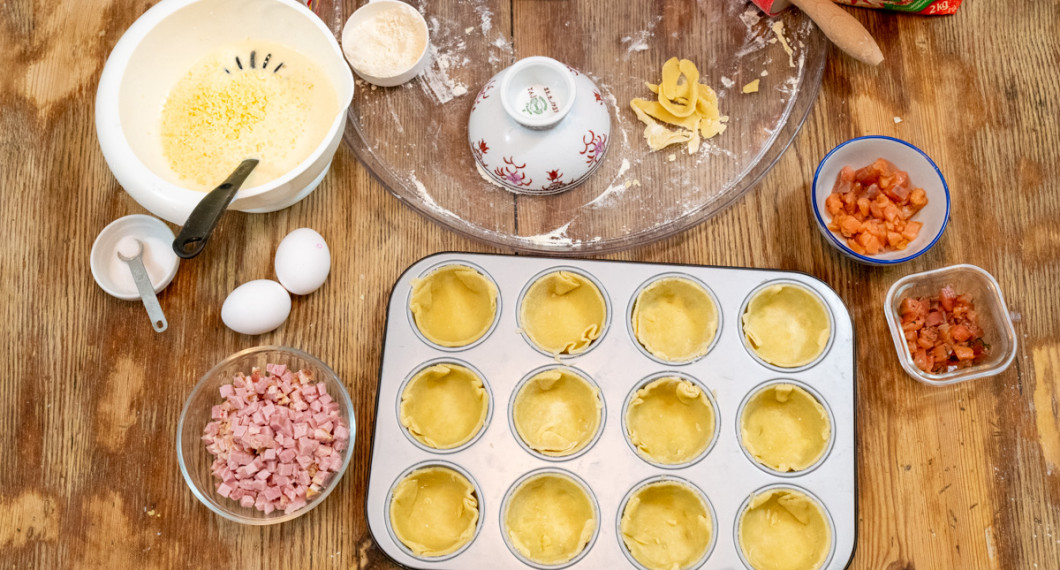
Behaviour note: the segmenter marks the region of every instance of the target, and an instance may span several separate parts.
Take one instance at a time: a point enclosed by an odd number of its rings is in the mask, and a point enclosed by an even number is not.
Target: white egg
[[[282,240],[277,249],[274,266],[278,280],[289,292],[298,295],[307,295],[320,287],[329,275],[331,263],[330,251],[323,237],[317,232],[309,228],[300,228],[291,232]]]
[[[289,315],[291,308],[291,299],[289,293],[277,282],[265,279],[248,282],[234,289],[225,300],[221,310],[221,318],[225,325],[235,332],[248,335],[258,335],[274,330],[282,324]]]

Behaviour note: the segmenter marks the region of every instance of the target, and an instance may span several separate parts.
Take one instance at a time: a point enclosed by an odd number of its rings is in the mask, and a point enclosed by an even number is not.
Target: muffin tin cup
[[[563,266],[553,266],[539,272],[526,281],[519,293],[515,308],[515,316],[517,329],[527,344],[533,349],[543,355],[553,359],[564,361],[581,357],[586,355],[601,344],[610,329],[613,316],[613,303],[602,283],[595,276],[583,269],[570,265]],[[529,288],[540,279],[552,273],[562,271],[572,272],[586,278],[596,286],[605,301],[605,319],[604,324],[596,339],[592,341],[585,350],[575,354],[555,354],[537,345],[524,330],[522,324],[522,305]]]
[[[526,452],[540,459],[551,462],[559,462],[572,460],[588,452],[599,440],[606,424],[607,414],[607,408],[600,386],[586,372],[565,364],[554,364],[540,367],[527,373],[518,383],[512,391],[509,399],[508,412],[509,429],[519,446],[523,448]],[[580,449],[568,455],[550,455],[534,449],[520,436],[515,426],[514,415],[514,405],[516,397],[529,380],[541,373],[558,369],[565,369],[573,373],[601,392],[599,396],[601,402],[600,421],[596,431],[588,443]]]
[[[710,287],[699,279],[686,273],[673,272],[657,275],[642,283],[630,298],[626,312],[626,329],[634,345],[648,358],[665,366],[682,366],[694,363],[706,357],[716,347],[724,329],[724,318],[718,298]],[[667,278],[684,279],[688,280],[703,288],[711,299],[718,313],[718,322],[714,337],[709,344],[706,352],[702,355],[691,359],[670,361],[660,358],[649,351],[637,338],[633,328],[632,317],[639,296],[646,288],[663,279]]]
[[[591,487],[582,479],[572,472],[560,468],[548,467],[534,470],[521,476],[509,486],[501,503],[498,524],[505,545],[511,554],[515,556],[525,566],[542,570],[559,570],[576,564],[588,555],[598,540],[602,524],[601,511],[599,503]],[[568,478],[582,488],[589,498],[593,508],[596,523],[593,535],[581,551],[569,561],[551,565],[538,563],[524,557],[510,542],[505,524],[506,514],[511,497],[524,483],[535,477],[549,474],[553,474]]]
[[[447,561],[459,556],[474,544],[481,532],[484,525],[485,505],[482,488],[474,477],[462,467],[452,462],[441,460],[427,460],[408,467],[397,476],[390,484],[386,494],[384,519],[386,531],[396,547],[405,555],[419,561],[434,563]],[[398,484],[413,472],[430,467],[441,467],[450,469],[464,476],[474,488],[478,502],[478,510],[479,514],[474,535],[467,543],[452,553],[440,556],[432,557],[417,556],[399,539],[394,531],[390,516],[390,507],[393,497],[393,493]]]
[[[836,337],[836,319],[832,308],[819,293],[802,282],[785,278],[764,282],[748,294],[744,300],[736,317],[739,327],[739,335],[743,345],[748,354],[760,364],[765,367],[781,373],[791,373],[804,371],[814,367],[826,357],[831,349]],[[804,289],[816,297],[824,307],[829,320],[830,331],[829,338],[822,352],[810,362],[796,367],[787,367],[779,366],[764,360],[750,344],[743,329],[743,317],[751,301],[758,294],[764,290],[775,285],[792,285]]]
[[[709,560],[718,542],[719,531],[717,515],[709,498],[700,488],[689,480],[671,475],[658,475],[647,479],[638,483],[628,491],[622,499],[615,517],[615,531],[619,546],[630,563],[639,570],[652,570],[639,563],[626,546],[622,536],[621,523],[628,502],[638,491],[647,486],[658,482],[675,482],[686,486],[699,495],[706,507],[711,521],[711,540],[704,554],[693,564],[688,568],[700,568]]]
[[[614,523],[628,491],[650,478],[668,476],[684,479],[707,493],[719,529],[733,528],[745,497],[772,484],[798,488],[818,498],[833,519],[835,552],[826,568],[842,569],[853,556],[857,531],[854,329],[842,300],[824,283],[808,275],[786,271],[458,253],[442,253],[417,261],[397,280],[390,296],[381,362],[366,503],[369,530],[382,551],[402,566],[427,569],[480,568],[532,568],[510,551],[501,530],[501,507],[505,495],[517,479],[542,468],[561,469],[584,481],[597,501],[601,520],[596,541],[570,568],[632,568]],[[557,269],[575,269],[596,279],[612,319],[624,319],[626,314],[615,316],[614,307],[627,308],[640,286],[664,275],[688,275],[707,285],[716,297],[722,323],[713,348],[705,357],[685,365],[662,364],[644,355],[631,335],[606,331],[586,353],[560,358],[538,351],[522,337],[517,320],[517,300],[532,280]],[[410,465],[448,464],[460,466],[479,487],[483,523],[475,540],[462,552],[445,560],[416,558],[400,547],[387,529],[389,488]],[[737,434],[738,411],[747,394],[778,378],[808,385],[832,413],[834,442],[824,461],[812,470],[785,475],[767,472],[745,456]],[[537,370],[558,365],[573,367],[598,385],[606,414],[597,441],[576,456],[556,459],[533,455],[522,448],[510,421],[499,421],[521,380]],[[480,373],[492,391],[493,418],[472,445],[444,455],[418,447],[405,435],[395,407],[408,374],[426,363],[457,357]],[[661,374],[697,379],[716,403],[718,437],[709,452],[693,463],[669,469],[651,464],[632,451],[624,433],[625,401],[634,388]],[[495,280],[505,309],[492,333],[481,342],[454,354],[420,340],[406,314],[411,280],[431,268],[456,263],[480,268]],[[819,295],[832,316],[831,346],[813,366],[780,372],[759,362],[744,347],[739,317],[749,294],[761,286],[783,281],[799,284]],[[739,545],[727,531],[721,530],[705,567],[742,568]]]
[[[503,299],[496,281],[485,269],[473,263],[460,261],[456,262],[447,261],[433,265],[416,275],[415,279],[423,279],[436,271],[449,266],[465,266],[478,272],[496,287],[498,292],[494,318],[489,328],[478,339],[464,346],[449,347],[438,344],[425,337],[416,322],[411,309],[412,287],[408,288],[405,298],[405,310],[409,325],[416,336],[424,343],[436,349],[444,352],[455,353],[469,350],[482,343],[492,335],[499,323],[503,308]]]
[[[712,391],[698,379],[686,373],[673,371],[664,371],[649,376],[638,383],[629,391],[623,404],[621,414],[622,432],[625,440],[630,449],[638,458],[655,467],[668,470],[684,469],[697,463],[707,456],[714,448],[720,436],[722,420],[722,415]],[[703,392],[711,405],[714,416],[714,428],[712,436],[705,449],[694,457],[682,463],[668,464],[657,462],[649,458],[640,451],[632,441],[626,421],[628,409],[638,391],[654,381],[669,377],[677,378],[691,382]]]
[[[737,440],[744,455],[752,464],[768,473],[778,477],[790,478],[803,476],[818,468],[828,459],[836,440],[836,434],[835,417],[828,403],[819,392],[804,382],[783,378],[763,382],[750,391],[741,402],[736,414],[735,428]],[[774,469],[761,463],[753,457],[743,444],[742,435],[742,418],[745,409],[750,400],[764,390],[780,384],[788,384],[796,386],[808,392],[824,409],[829,422],[830,434],[823,454],[812,464],[805,469],[787,472]]]
[[[836,567],[844,568],[849,565],[849,561],[842,564],[833,564],[837,553],[837,545],[836,524],[830,511],[825,503],[813,493],[802,487],[795,485],[782,483],[769,485],[756,490],[745,498],[740,506],[733,525],[733,538],[740,561],[747,570],[755,570],[749,562],[740,545],[739,533],[741,520],[753,497],[772,490],[787,490],[797,492],[807,496],[819,506],[824,514],[824,518],[829,528],[830,548],[824,562],[818,567],[822,569]]]
[[[401,412],[402,397],[410,381],[418,374],[429,367],[441,364],[451,364],[464,367],[475,373],[482,383],[487,395],[487,413],[482,427],[466,442],[453,448],[441,449],[431,447],[415,438],[409,430],[402,425],[402,430],[409,441],[426,452],[434,454],[447,454],[456,453],[469,447],[479,440],[491,423],[494,409],[494,397],[488,380],[476,367],[465,361],[456,358],[446,357],[441,357],[422,363],[412,370],[405,378],[398,391],[394,406],[395,417],[400,418]]]

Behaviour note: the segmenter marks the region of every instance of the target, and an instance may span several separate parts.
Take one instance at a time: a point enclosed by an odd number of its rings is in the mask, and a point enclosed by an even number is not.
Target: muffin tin
[[[832,550],[823,568],[844,568],[853,557],[857,530],[854,330],[843,301],[825,283],[805,274],[771,270],[557,259],[443,252],[413,264],[396,282],[390,296],[380,374],[366,507],[370,531],[380,548],[397,563],[414,568],[525,567],[548,568],[636,568],[617,531],[622,507],[630,492],[648,481],[662,477],[686,481],[704,492],[714,518],[713,545],[703,566],[710,568],[745,568],[736,538],[738,519],[751,494],[770,488],[791,488],[806,493],[823,504],[832,533]],[[553,566],[528,565],[513,553],[503,537],[501,507],[508,492],[528,474],[544,469],[570,474],[587,485],[599,511],[598,532],[583,554],[566,563]],[[456,467],[476,486],[480,511],[479,528],[471,544],[450,556],[418,559],[389,530],[389,499],[394,485],[412,469],[429,465]],[[560,364],[573,367],[598,385],[605,405],[599,436],[577,455],[557,458],[529,453],[515,434],[509,415],[516,386],[532,372]],[[750,460],[740,444],[739,416],[747,396],[774,380],[788,380],[808,388],[828,410],[832,424],[832,440],[822,461],[800,473],[777,473]],[[692,379],[708,390],[716,407],[715,438],[705,455],[681,466],[652,465],[631,448],[624,425],[625,406],[631,393],[666,372]],[[487,424],[471,442],[454,450],[431,450],[413,443],[396,414],[405,381],[426,365],[452,361],[480,372],[491,401]],[[719,316],[718,334],[707,355],[688,364],[667,364],[648,357],[635,340],[630,323],[632,300],[643,285],[662,276],[688,276],[706,285],[718,304]],[[744,344],[740,317],[750,295],[766,283],[786,282],[804,286],[818,296],[831,314],[832,337],[820,358],[805,366],[789,370],[765,365]],[[600,287],[608,306],[607,327],[588,350],[578,355],[555,357],[542,353],[520,334],[516,318],[522,293],[535,278],[558,269],[578,271],[591,277]],[[450,263],[471,266],[493,280],[499,290],[496,323],[480,341],[460,350],[429,344],[416,329],[407,309],[412,280]]]

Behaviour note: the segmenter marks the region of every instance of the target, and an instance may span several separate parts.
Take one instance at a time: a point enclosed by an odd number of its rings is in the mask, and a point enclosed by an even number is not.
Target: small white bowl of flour
[[[378,86],[388,87],[403,84],[422,72],[428,60],[429,37],[427,24],[423,16],[411,6],[398,0],[373,0],[354,12],[344,26],[342,36],[342,49],[352,69],[364,80]]]

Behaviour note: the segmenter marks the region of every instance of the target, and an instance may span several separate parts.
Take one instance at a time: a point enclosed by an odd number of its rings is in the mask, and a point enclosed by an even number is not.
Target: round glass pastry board
[[[358,79],[344,138],[369,171],[396,197],[426,217],[464,235],[518,251],[575,255],[623,250],[672,235],[716,215],[753,187],[772,167],[797,134],[818,92],[826,58],[826,40],[808,18],[795,9],[770,20],[752,4],[725,0],[698,0],[663,12],[662,3],[616,2],[603,9],[593,0],[515,3],[493,0],[440,3],[410,0],[427,17],[431,38],[431,61],[423,74],[402,86],[378,89]],[[489,78],[523,56],[548,55],[590,75],[611,111],[612,136],[602,164],[589,181],[565,193],[547,196],[519,196],[493,185],[477,171],[467,138],[468,116],[476,95]],[[704,141],[697,153],[690,156],[682,144],[651,152],[643,137],[644,126],[629,107],[632,97],[652,98],[644,83],[659,83],[663,62],[674,56],[694,61],[704,82],[717,91],[721,114],[729,117],[727,131]],[[358,2],[319,2],[315,8],[336,33]],[[743,89],[757,79],[759,91],[745,94]]]

